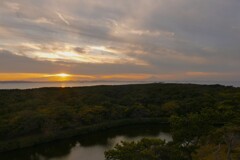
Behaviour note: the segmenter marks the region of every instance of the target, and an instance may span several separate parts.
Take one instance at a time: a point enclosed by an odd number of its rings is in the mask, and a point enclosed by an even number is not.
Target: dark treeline
[[[168,118],[175,122],[179,126],[184,125],[191,117],[193,121],[200,118],[193,118],[197,115],[205,115],[205,120],[196,123],[205,124],[223,125],[232,122],[232,120],[239,116],[240,106],[240,88],[226,87],[218,85],[204,85],[182,84],[169,84],[155,83],[153,84],[133,85],[111,86],[78,87],[74,88],[48,88],[24,90],[0,90],[0,141],[4,142],[22,137],[26,138],[35,135],[55,135],[62,131],[114,121],[128,119],[155,118]]]

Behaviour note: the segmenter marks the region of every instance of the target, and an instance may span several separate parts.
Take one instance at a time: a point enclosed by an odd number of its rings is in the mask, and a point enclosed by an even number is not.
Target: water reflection
[[[139,140],[144,137],[152,137],[164,139],[167,141],[171,141],[172,139],[167,126],[154,125],[150,125],[146,126],[139,125],[135,126],[122,127],[105,131],[95,133],[83,136],[73,138],[50,143],[37,146],[38,147],[33,147],[17,151],[5,153],[0,155],[0,159],[7,160],[104,160],[104,151],[112,148],[118,143],[122,141],[135,141]]]
[[[61,88],[66,88],[67,85],[64,83],[62,83],[61,86]]]

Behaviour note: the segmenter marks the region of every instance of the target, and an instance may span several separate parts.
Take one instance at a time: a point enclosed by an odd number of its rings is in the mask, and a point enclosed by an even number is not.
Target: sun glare
[[[58,73],[60,74],[56,74],[56,76],[63,78],[70,77],[71,75],[64,73]]]
[[[59,73],[57,74],[48,75],[49,80],[52,81],[67,81],[72,80],[72,76],[74,76],[66,73]]]

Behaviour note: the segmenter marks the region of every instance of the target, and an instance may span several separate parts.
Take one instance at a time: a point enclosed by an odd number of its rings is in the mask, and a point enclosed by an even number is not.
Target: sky
[[[211,81],[236,81],[240,79],[240,0],[235,0],[0,0],[0,81],[30,80],[35,81],[78,80],[126,80],[161,81],[184,80]]]

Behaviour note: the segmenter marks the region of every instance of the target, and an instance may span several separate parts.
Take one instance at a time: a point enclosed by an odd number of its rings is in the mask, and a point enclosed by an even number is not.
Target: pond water
[[[169,133],[169,127],[161,124],[155,124],[153,125],[137,125],[117,128],[99,132],[97,132],[87,135],[72,138],[50,143],[39,145],[35,147],[27,148],[15,151],[0,154],[0,159],[3,160],[104,160],[104,151],[108,150],[114,147],[118,143],[122,141],[137,141],[144,137],[165,139],[166,141],[170,141],[173,139]]]

